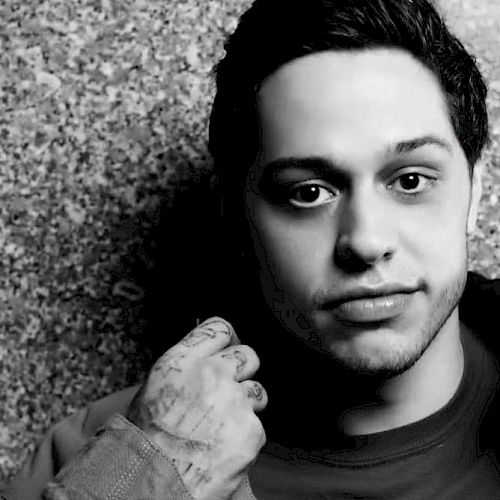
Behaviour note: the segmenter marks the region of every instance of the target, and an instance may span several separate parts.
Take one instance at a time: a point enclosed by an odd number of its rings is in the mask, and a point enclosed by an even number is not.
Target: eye
[[[304,183],[294,186],[290,189],[288,198],[291,205],[298,208],[313,208],[328,203],[336,197],[335,193],[323,186],[316,183],[311,182],[309,183]]]
[[[390,189],[393,189],[399,193],[405,195],[417,195],[429,189],[437,180],[419,173],[411,172],[413,173],[407,173],[400,176],[390,185]]]

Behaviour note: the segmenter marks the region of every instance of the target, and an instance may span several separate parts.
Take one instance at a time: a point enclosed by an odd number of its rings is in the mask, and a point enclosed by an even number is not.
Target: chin
[[[368,350],[364,352],[344,353],[339,354],[334,351],[330,351],[330,355],[341,367],[355,375],[366,376],[373,376],[387,378],[391,378],[405,372],[416,364],[426,350],[427,346],[422,346],[418,348],[410,350],[386,350],[382,355],[379,353],[374,354]]]
[[[355,337],[346,338],[323,343],[323,351],[344,369],[357,375],[391,378],[405,372],[417,363],[433,340],[437,333],[433,331],[431,335],[422,335],[422,328],[412,332],[399,333],[386,329],[385,331],[380,329],[376,331],[357,333]]]

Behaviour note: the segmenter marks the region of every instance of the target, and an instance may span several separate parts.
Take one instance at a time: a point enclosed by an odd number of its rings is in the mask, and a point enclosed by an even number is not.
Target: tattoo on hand
[[[204,342],[208,339],[214,339],[216,334],[213,330],[204,327],[203,329],[197,330],[194,331],[183,339],[180,343],[187,347],[194,347]]]
[[[258,401],[261,401],[263,398],[263,391],[262,386],[258,383],[256,382],[253,387],[249,388],[247,393],[249,397]]]
[[[201,417],[199,421],[194,425],[189,434],[188,437],[191,438],[193,434],[205,420],[207,420],[213,412],[214,410],[214,406],[210,406],[207,410]]]
[[[177,366],[176,365],[173,360],[169,359],[166,356],[165,358],[156,363],[153,368],[151,372],[160,372],[162,377],[167,377],[171,372],[182,373],[182,369]]]
[[[237,360],[236,371],[239,374],[243,369],[247,362],[246,356],[245,355],[242,351],[238,350],[235,350],[228,353],[223,354],[221,357],[226,358],[234,358]]]
[[[178,388],[173,384],[167,383],[161,387],[153,394],[144,394],[142,397],[143,403],[142,408],[145,413],[146,422],[159,422],[166,416],[171,408],[179,398],[184,398],[185,394],[183,388]]]
[[[231,336],[231,332],[229,327],[224,323],[220,320],[216,319],[214,319],[203,323],[202,330],[207,330],[211,332],[214,336],[219,332],[225,333],[226,335]],[[216,330],[210,325],[215,325],[223,325],[224,327],[222,331],[220,327]]]

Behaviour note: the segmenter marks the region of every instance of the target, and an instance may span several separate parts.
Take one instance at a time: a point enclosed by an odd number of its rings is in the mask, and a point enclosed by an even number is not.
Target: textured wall
[[[0,399],[0,476],[13,472],[47,427],[81,405],[139,379],[149,357],[142,347],[147,317],[144,297],[153,282],[156,305],[161,304],[167,314],[177,290],[169,281],[155,282],[156,262],[160,239],[166,247],[175,237],[161,225],[160,215],[172,205],[173,193],[178,191],[183,179],[200,179],[211,167],[206,151],[207,120],[213,89],[208,72],[221,54],[223,36],[235,27],[237,15],[249,4],[249,0],[24,0],[5,0],[0,3],[0,369],[2,388]],[[496,0],[442,0],[454,28],[465,37],[491,84],[490,105],[494,141],[486,158],[485,194],[479,229],[471,242],[472,266],[490,276],[499,275],[500,245],[498,214],[500,146],[500,6]],[[162,270],[179,265],[166,251]]]

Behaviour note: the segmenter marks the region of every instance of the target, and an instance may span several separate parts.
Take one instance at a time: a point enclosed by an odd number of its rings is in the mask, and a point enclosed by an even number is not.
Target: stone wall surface
[[[47,427],[88,402],[139,380],[150,357],[142,347],[147,320],[144,305],[145,292],[155,266],[158,232],[162,211],[175,204],[174,192],[209,173],[211,164],[206,150],[207,122],[213,87],[209,73],[214,62],[221,56],[224,36],[235,28],[237,16],[251,3],[247,0],[6,0],[0,3],[0,378],[0,475],[7,476],[17,469]],[[442,0],[441,4],[452,25],[477,57],[490,85],[489,107],[493,141],[485,157],[484,195],[478,230],[471,239],[471,267],[491,277],[500,276],[500,225],[498,217],[500,181],[500,3],[496,0]],[[173,290],[167,280],[156,284],[157,302],[164,302],[166,312]],[[168,226],[161,237],[168,242]]]

